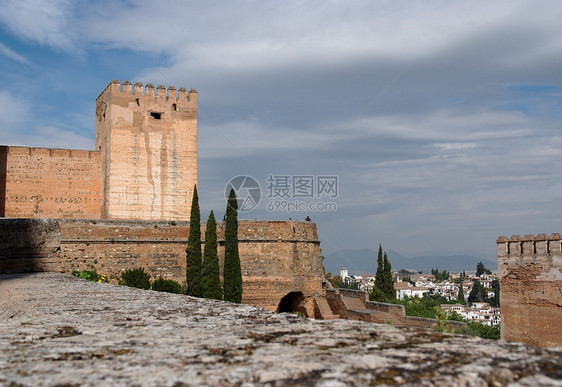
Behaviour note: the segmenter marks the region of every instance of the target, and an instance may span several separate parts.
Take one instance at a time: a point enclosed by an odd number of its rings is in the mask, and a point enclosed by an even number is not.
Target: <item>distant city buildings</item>
[[[470,306],[466,306],[461,304],[444,304],[440,305],[441,309],[447,314],[449,315],[453,312],[457,313],[466,320],[471,321],[477,321],[485,325],[492,326],[499,326],[501,322],[500,308],[491,307],[489,303],[474,303]]]
[[[449,301],[458,300],[461,283],[463,288],[464,302],[466,303],[473,287],[476,280],[487,289],[492,289],[492,282],[499,277],[493,274],[483,274],[477,278],[473,273],[463,277],[464,273],[449,273],[449,280],[436,281],[434,275],[422,273],[411,273],[404,269],[393,273],[395,279],[394,286],[397,299],[402,300],[406,297],[411,298],[429,296],[440,296]],[[499,325],[501,320],[500,308],[491,307],[488,303],[476,302],[469,306],[458,304],[444,304],[440,307],[448,314],[455,312],[468,321],[477,321],[489,326]],[[348,283],[357,283],[360,290],[370,292],[374,286],[375,276],[370,274],[356,275],[350,275],[347,267],[340,270],[342,280]],[[488,290],[487,295],[490,299],[494,297],[494,291]]]

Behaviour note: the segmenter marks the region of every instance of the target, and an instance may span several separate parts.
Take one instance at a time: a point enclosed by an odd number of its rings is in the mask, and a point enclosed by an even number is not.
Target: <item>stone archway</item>
[[[291,292],[284,296],[280,301],[276,312],[283,313],[288,313],[297,312],[302,313],[306,316],[307,315],[305,305],[305,298],[302,292],[298,291],[294,292]]]

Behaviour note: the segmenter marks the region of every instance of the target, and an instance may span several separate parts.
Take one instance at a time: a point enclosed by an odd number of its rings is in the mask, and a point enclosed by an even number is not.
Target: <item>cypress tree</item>
[[[395,298],[394,282],[391,269],[391,265],[388,259],[386,251],[384,253],[383,265],[384,275],[384,281],[383,288],[385,296],[387,300],[391,300]]]
[[[237,204],[236,195],[234,189],[231,189],[227,204],[225,219],[225,249],[224,272],[224,300],[232,302],[240,303],[242,298],[242,278],[240,260],[238,246]]]
[[[205,298],[222,300],[222,289],[220,281],[219,266],[217,247],[216,222],[213,211],[211,211],[207,223],[205,235],[205,243],[203,257],[203,264],[201,285],[202,291],[202,296]]]
[[[471,291],[468,297],[468,302],[471,304],[475,302],[488,302],[486,289],[484,287],[479,281],[475,281],[475,282]]]
[[[377,270],[375,276],[375,280],[374,287],[379,288],[377,289],[383,290],[384,288],[383,283],[384,285],[384,266],[383,255],[382,246],[383,245],[379,244],[379,247],[377,263]]]
[[[500,286],[499,281],[500,280],[496,279],[492,281],[492,288],[494,292],[494,296],[493,297],[490,301],[491,306],[494,307],[500,307]]]
[[[465,304],[464,293],[462,282],[461,280],[459,287],[458,296],[457,298],[458,300],[461,304]]]
[[[202,293],[201,288],[201,269],[202,264],[201,241],[200,218],[200,213],[198,200],[197,188],[195,184],[194,189],[190,217],[190,222],[188,242],[186,253],[186,270],[187,294],[196,297],[201,297]]]
[[[375,276],[375,282],[370,294],[369,299],[373,301],[383,302],[387,300],[387,293],[384,286],[385,282],[384,260],[383,257],[382,245],[379,243],[379,247],[377,263],[377,270]]]

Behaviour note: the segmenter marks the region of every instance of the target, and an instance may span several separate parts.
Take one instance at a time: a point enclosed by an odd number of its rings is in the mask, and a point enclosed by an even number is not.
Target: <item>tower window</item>
[[[161,119],[161,117],[162,113],[156,112],[151,112],[150,115],[155,119],[159,119],[157,120]]]

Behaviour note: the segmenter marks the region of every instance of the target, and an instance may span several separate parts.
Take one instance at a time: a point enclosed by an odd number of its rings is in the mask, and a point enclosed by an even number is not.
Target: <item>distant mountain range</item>
[[[446,270],[450,272],[475,271],[478,262],[483,262],[485,267],[493,271],[497,271],[497,261],[491,261],[491,260],[470,255],[461,254],[457,255],[426,255],[410,258],[392,250],[388,250],[387,253],[392,268],[397,270],[406,269],[412,271],[422,271],[428,273],[433,269]],[[335,275],[339,274],[342,267],[348,268],[350,274],[369,273],[373,274],[376,272],[378,252],[366,248],[359,250],[345,249],[326,255],[324,261],[324,266],[327,272],[330,272]]]

